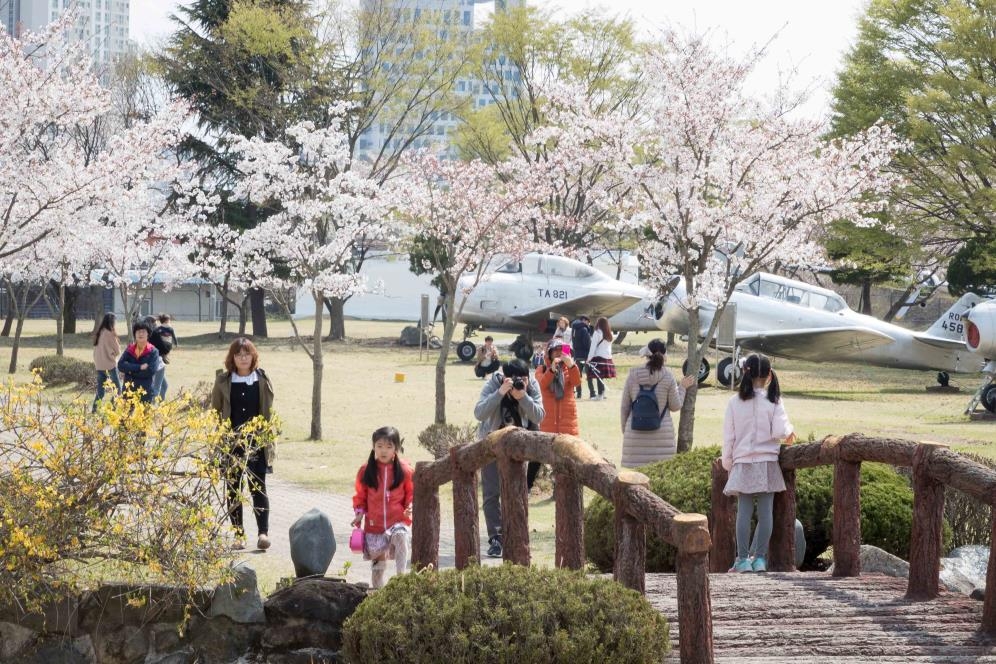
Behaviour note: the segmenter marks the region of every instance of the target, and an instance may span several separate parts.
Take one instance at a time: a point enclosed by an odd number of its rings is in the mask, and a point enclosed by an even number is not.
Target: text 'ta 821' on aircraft
[[[475,328],[532,334],[551,332],[557,318],[564,315],[572,320],[581,315],[588,315],[593,322],[599,316],[608,317],[616,330],[617,314],[622,329],[656,329],[654,317],[645,311],[654,308],[648,304],[649,291],[641,286],[616,280],[594,267],[567,257],[531,253],[523,256],[521,261],[510,261],[487,275],[469,292],[456,322]],[[476,352],[474,344],[466,339],[457,346],[457,357],[466,362],[473,360]],[[463,292],[472,286],[472,277],[466,276],[459,280],[457,288]]]
[[[970,414],[980,402],[989,413],[996,413],[996,356],[996,301],[990,300],[976,304],[965,316],[964,337],[966,345],[970,350],[983,358],[982,371],[985,375],[985,379],[973,397],[966,411]]]
[[[910,330],[849,309],[843,297],[833,291],[792,279],[766,273],[756,273],[737,285],[730,301],[736,304],[736,343],[741,348],[784,358],[820,362],[826,361],[863,364],[904,369],[938,371],[937,381],[947,385],[949,373],[971,373],[979,370],[979,361],[970,352],[962,338],[965,328],[962,315],[982,299],[973,294],[965,294],[924,333]],[[688,314],[682,304],[685,300],[684,280],[676,280],[674,289],[666,298],[658,323],[660,329],[683,334],[689,334]],[[705,336],[717,308],[714,303],[701,304],[699,339]],[[724,358],[717,368],[717,379],[728,386],[737,371],[731,358]],[[704,359],[699,371],[699,379],[703,381],[710,369]]]

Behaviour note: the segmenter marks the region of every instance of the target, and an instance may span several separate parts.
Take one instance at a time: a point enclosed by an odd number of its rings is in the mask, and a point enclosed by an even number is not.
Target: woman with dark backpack
[[[679,383],[665,364],[666,342],[656,337],[640,350],[640,355],[647,358],[645,365],[633,367],[627,376],[621,399],[621,422],[623,435],[622,466],[632,468],[673,457],[676,452],[676,441],[675,428],[669,412],[681,410],[687,388],[695,381],[695,376],[684,376]]]

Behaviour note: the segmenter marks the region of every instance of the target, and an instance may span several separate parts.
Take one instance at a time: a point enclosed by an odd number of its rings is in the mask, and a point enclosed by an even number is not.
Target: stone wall
[[[51,604],[40,614],[27,615],[15,607],[0,607],[0,664],[226,664],[238,662],[271,662],[275,664],[318,664],[337,661],[343,623],[366,596],[367,588],[331,578],[311,577],[299,580],[261,601],[254,571],[246,565],[237,566],[235,583],[191,596],[170,587],[139,587],[109,584],[80,596]]]

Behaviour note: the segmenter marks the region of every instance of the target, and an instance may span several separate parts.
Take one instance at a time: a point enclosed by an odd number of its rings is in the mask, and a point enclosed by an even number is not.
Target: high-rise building
[[[367,5],[388,8],[415,16],[432,17],[438,24],[438,39],[463,40],[493,12],[524,6],[526,0],[363,0]],[[439,112],[432,120],[432,125],[422,138],[417,139],[411,147],[417,148],[431,148],[453,156],[449,136],[461,121],[452,112]],[[362,160],[380,152],[386,142],[404,140],[394,135],[394,124],[388,121],[375,124],[359,138],[358,155]],[[494,102],[493,98],[485,83],[478,79],[465,77],[455,80],[455,92],[459,95],[468,97],[473,108],[482,108]],[[498,66],[503,80],[510,86],[516,86],[521,79],[520,74],[514,66],[505,63],[504,56],[499,56]],[[410,56],[418,59],[420,54],[416,53]]]
[[[104,68],[129,51],[129,22],[130,0],[78,0],[77,5],[79,16],[75,36],[88,44],[94,63]],[[0,16],[7,31],[16,35],[26,31],[37,31],[60,16],[73,5],[73,0],[0,0]]]

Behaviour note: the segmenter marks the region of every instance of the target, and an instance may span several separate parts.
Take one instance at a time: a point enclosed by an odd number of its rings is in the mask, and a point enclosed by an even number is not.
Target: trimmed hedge
[[[40,369],[42,380],[46,385],[54,386],[74,383],[84,387],[96,387],[96,370],[93,362],[87,362],[68,356],[51,355],[36,357],[29,365],[30,370]]]
[[[908,560],[912,520],[913,493],[908,481],[887,464],[864,463],[861,469],[861,500],[862,542],[875,546]],[[718,446],[697,448],[668,460],[648,465],[638,469],[650,478],[650,490],[682,511],[709,514],[711,505],[711,462],[722,453]],[[832,543],[832,528],[833,466],[823,466],[796,471],[797,518],[803,523],[807,544],[804,569],[817,567],[817,559]],[[602,571],[610,571],[613,565],[614,547],[613,507],[609,501],[597,496],[585,509],[585,547],[588,560]],[[676,550],[649,534],[647,540],[647,572],[674,572]],[[945,542],[951,542],[951,530],[945,526]]]
[[[535,664],[646,663],[662,661],[669,649],[668,622],[641,595],[608,579],[590,578],[570,570],[529,568],[508,564],[497,567],[473,566],[464,570],[414,573],[394,578],[383,588],[365,599],[344,625],[341,656],[353,664],[372,662],[455,662]]]

